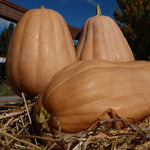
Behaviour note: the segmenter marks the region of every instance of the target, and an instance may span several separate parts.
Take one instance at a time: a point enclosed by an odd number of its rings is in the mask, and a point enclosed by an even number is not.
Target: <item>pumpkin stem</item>
[[[97,16],[101,16],[101,10],[99,5],[97,5],[96,8],[96,14]]]
[[[44,108],[42,107],[44,106],[41,106],[40,111],[36,114],[35,118],[37,123],[42,124],[43,130],[44,128],[47,132],[51,132],[50,131],[49,127],[46,121],[47,120],[50,118],[50,114],[48,114]]]
[[[40,7],[41,9],[45,8],[45,6],[41,5]]]
[[[38,123],[42,123],[47,120],[50,116],[44,108],[45,107],[41,106],[39,113],[36,114],[36,120]]]

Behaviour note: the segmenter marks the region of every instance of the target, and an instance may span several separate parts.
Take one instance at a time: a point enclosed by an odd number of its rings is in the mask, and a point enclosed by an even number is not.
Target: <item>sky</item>
[[[82,28],[82,26],[87,19],[96,15],[96,5],[99,4],[101,9],[102,15],[108,16],[112,18],[113,18],[114,7],[116,6],[116,7],[118,6],[116,2],[116,0],[10,0],[10,1],[19,5],[25,8],[30,9],[40,8],[41,5],[43,5],[48,9],[52,9],[56,11],[62,15],[66,21],[68,25],[70,25],[78,28]],[[7,21],[0,18],[0,32],[5,28],[7,27],[10,22]]]

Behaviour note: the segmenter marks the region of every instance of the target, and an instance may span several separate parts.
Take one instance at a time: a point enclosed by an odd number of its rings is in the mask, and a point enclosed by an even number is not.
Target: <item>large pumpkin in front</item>
[[[125,63],[124,62],[120,63],[118,62],[114,63],[106,61],[98,60],[92,60],[90,61],[81,61],[70,65],[57,73],[49,83],[41,95],[35,106],[34,116],[36,121],[39,122],[46,121],[43,118],[50,116],[59,119],[61,126],[62,132],[69,133],[73,133],[82,131],[88,129],[99,116],[105,111],[110,108],[114,110],[124,119],[128,121],[133,123],[142,119],[149,115],[150,115],[150,91],[149,93],[150,85],[150,62],[142,61],[136,61]],[[58,122],[53,119],[49,119],[49,125],[52,131],[58,130]],[[45,113],[47,111],[48,115]],[[45,108],[46,111],[43,111]]]
[[[79,60],[81,60],[102,59],[115,62],[121,62],[134,61],[134,57],[131,49],[128,43],[120,29],[113,19],[109,18],[111,17],[101,15],[100,10],[100,9],[97,5],[97,15],[88,19],[87,19],[82,28],[79,39],[77,47],[77,56]]]
[[[53,10],[43,8],[41,9],[33,9],[25,13],[25,15],[21,18],[16,27],[11,38],[7,57],[6,70],[7,78],[10,85],[16,94],[20,95],[21,92],[24,92],[28,97],[32,97],[38,95],[51,79],[53,75],[64,67],[76,61],[77,60],[73,43],[68,27],[65,21],[61,15]]]

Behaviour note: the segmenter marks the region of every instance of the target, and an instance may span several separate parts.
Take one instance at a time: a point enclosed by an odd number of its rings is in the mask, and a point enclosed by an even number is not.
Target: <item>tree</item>
[[[143,60],[150,60],[150,0],[116,0],[118,4],[120,10],[118,10],[115,6],[114,11],[114,16],[116,21],[120,27],[124,34],[129,44],[130,45],[136,59]]]
[[[14,24],[12,23],[10,23],[8,28],[3,30],[0,35],[0,56],[1,56],[5,57],[7,53],[8,49],[9,41],[14,28]]]

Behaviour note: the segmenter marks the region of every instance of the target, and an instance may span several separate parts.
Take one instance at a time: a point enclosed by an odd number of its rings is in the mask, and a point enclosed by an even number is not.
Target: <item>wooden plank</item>
[[[22,7],[11,2],[7,0],[0,0],[0,17],[1,17],[10,21],[17,23],[20,18],[28,9]]]
[[[16,95],[12,95],[8,96],[0,96],[0,106],[7,105],[16,105],[22,102],[23,102],[21,97],[20,97]]]
[[[27,9],[25,8],[9,1],[7,0],[0,0],[0,17],[13,22],[17,23],[22,15],[29,9]],[[68,25],[70,31],[72,36],[72,38],[77,40],[79,36],[80,30],[81,29]]]
[[[69,29],[73,39],[78,40],[81,30],[81,29],[71,26],[68,25]]]

